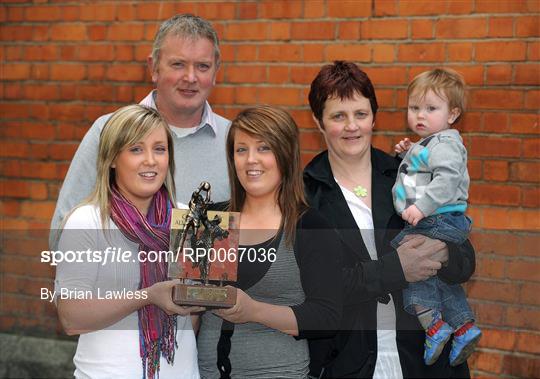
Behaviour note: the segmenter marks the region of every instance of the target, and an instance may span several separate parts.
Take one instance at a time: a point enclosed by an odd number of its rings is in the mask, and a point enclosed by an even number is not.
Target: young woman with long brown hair
[[[207,312],[203,316],[198,338],[199,362],[202,377],[273,377],[304,378],[308,375],[309,355],[306,337],[322,333],[327,335],[337,328],[341,313],[341,284],[337,254],[331,251],[338,245],[333,230],[329,230],[325,221],[316,211],[308,207],[304,197],[299,146],[299,131],[291,116],[285,111],[268,106],[259,106],[242,111],[232,123],[226,146],[231,187],[231,199],[226,209],[240,212],[240,245],[245,249],[253,248],[257,253],[255,260],[245,256],[239,262],[236,304],[233,308]]]

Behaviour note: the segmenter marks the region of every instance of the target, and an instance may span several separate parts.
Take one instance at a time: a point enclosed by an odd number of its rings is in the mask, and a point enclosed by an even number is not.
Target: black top
[[[333,335],[338,328],[341,317],[343,297],[341,272],[340,267],[339,238],[335,231],[324,217],[314,208],[308,208],[302,215],[297,223],[294,247],[294,253],[299,268],[301,285],[305,295],[305,302],[291,307],[296,317],[299,331],[298,338],[327,337]],[[243,289],[249,288],[262,278],[268,270],[271,263],[247,262],[245,258],[243,262],[239,262],[237,287]],[[221,202],[210,205],[209,210],[225,211],[228,206],[228,202]],[[263,244],[279,244],[280,238],[279,234],[275,239],[264,242]]]
[[[339,236],[342,255],[342,273],[344,284],[344,307],[340,330],[334,337],[310,341],[310,375],[328,377],[373,377],[377,355],[377,301],[388,302],[388,294],[393,294],[396,316],[396,339],[401,366],[404,377],[469,377],[469,371],[466,363],[456,367],[449,367],[448,359],[451,343],[447,344],[437,362],[430,367],[423,364],[424,333],[417,319],[403,310],[402,290],[407,284],[398,256],[389,243],[404,226],[403,220],[394,211],[391,189],[395,182],[399,161],[379,150],[371,148],[372,176],[372,211],[378,260],[371,260],[353,216],[331,170],[327,152],[321,153],[309,163],[303,174],[309,205],[318,210],[336,230]],[[451,284],[466,282],[475,270],[474,250],[468,241],[463,246],[449,245],[449,263],[438,271],[439,278]]]
[[[341,318],[342,306],[342,285],[339,259],[341,255],[338,250],[339,242],[337,235],[333,229],[329,227],[328,222],[314,208],[308,208],[300,218],[297,224],[293,251],[300,275],[300,282],[306,299],[300,304],[290,306],[296,317],[299,333],[297,339],[306,338],[329,338],[335,334]],[[239,261],[238,270],[238,281],[234,285],[243,290],[250,288],[265,276],[271,265],[270,260],[258,261],[251,261],[245,257]],[[223,320],[221,326],[221,331],[217,346],[217,366],[221,379],[229,378],[233,369],[229,356],[231,349],[231,341],[235,327],[233,323]],[[288,250],[277,250],[283,234],[280,230],[276,237],[257,245],[239,246],[248,249],[273,248],[280,254],[288,254]],[[211,205],[210,210],[227,210],[227,203],[218,203]]]
[[[341,256],[339,239],[335,231],[316,209],[310,208],[301,216],[297,224],[294,250],[300,273],[301,284],[306,297],[303,303],[291,307],[296,316],[299,332],[298,338],[313,338],[328,337],[334,335],[339,325],[341,317],[343,300],[341,266],[340,260]]]
[[[256,252],[262,249],[267,252],[271,249],[277,250],[281,236],[281,232],[278,232],[276,236],[256,245],[240,245],[239,249],[246,249],[245,258],[238,261],[238,273],[236,286],[244,291],[252,286],[262,279],[270,267],[271,263],[270,259],[259,260],[252,256],[250,249],[252,249]]]

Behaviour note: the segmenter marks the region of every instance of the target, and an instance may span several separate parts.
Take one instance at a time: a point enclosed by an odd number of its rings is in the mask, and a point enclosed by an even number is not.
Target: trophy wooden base
[[[200,306],[210,308],[230,308],[236,304],[236,288],[232,287],[220,287],[213,285],[204,285],[178,284],[173,287],[173,303],[184,306]]]

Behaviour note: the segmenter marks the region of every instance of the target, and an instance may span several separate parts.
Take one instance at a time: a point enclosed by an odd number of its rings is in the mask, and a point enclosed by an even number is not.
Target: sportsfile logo
[[[275,248],[231,248],[227,249],[223,248],[216,249],[212,248],[207,249],[203,248],[184,248],[175,252],[169,251],[140,251],[135,254],[131,251],[115,247],[108,247],[104,250],[73,250],[59,251],[46,250],[41,252],[41,262],[56,266],[62,263],[97,263],[103,266],[109,263],[123,263],[138,262],[142,263],[147,262],[151,263],[160,262],[176,262],[180,261],[185,262],[195,263],[205,259],[212,263],[215,262],[275,262],[277,257]]]

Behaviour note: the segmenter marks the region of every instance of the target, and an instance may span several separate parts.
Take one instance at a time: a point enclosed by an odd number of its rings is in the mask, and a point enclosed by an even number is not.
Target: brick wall
[[[395,142],[407,134],[405,120],[406,84],[419,72],[442,64],[462,72],[470,87],[469,109],[461,127],[470,158],[471,192],[470,213],[475,223],[474,243],[477,250],[477,273],[466,286],[485,335],[471,362],[476,376],[540,376],[540,261],[539,256],[540,202],[539,117],[540,2],[533,0],[461,0],[447,1],[367,0],[345,1],[322,0],[195,2],[160,1],[84,2],[58,0],[4,1],[0,4],[2,76],[1,88],[0,209],[3,229],[0,331],[51,336],[59,333],[54,307],[39,299],[39,287],[51,287],[54,269],[38,262],[39,251],[46,248],[43,229],[47,228],[62,180],[78,143],[96,117],[126,104],[139,101],[150,88],[150,77],[144,64],[158,23],[176,13],[191,12],[212,20],[222,40],[223,62],[211,101],[216,111],[231,118],[242,108],[259,102],[283,106],[293,114],[300,127],[304,162],[324,147],[318,132],[314,128],[307,105],[308,85],[322,64],[338,59],[355,60],[367,71],[376,87],[381,110],[377,116],[375,145],[388,151]]]

